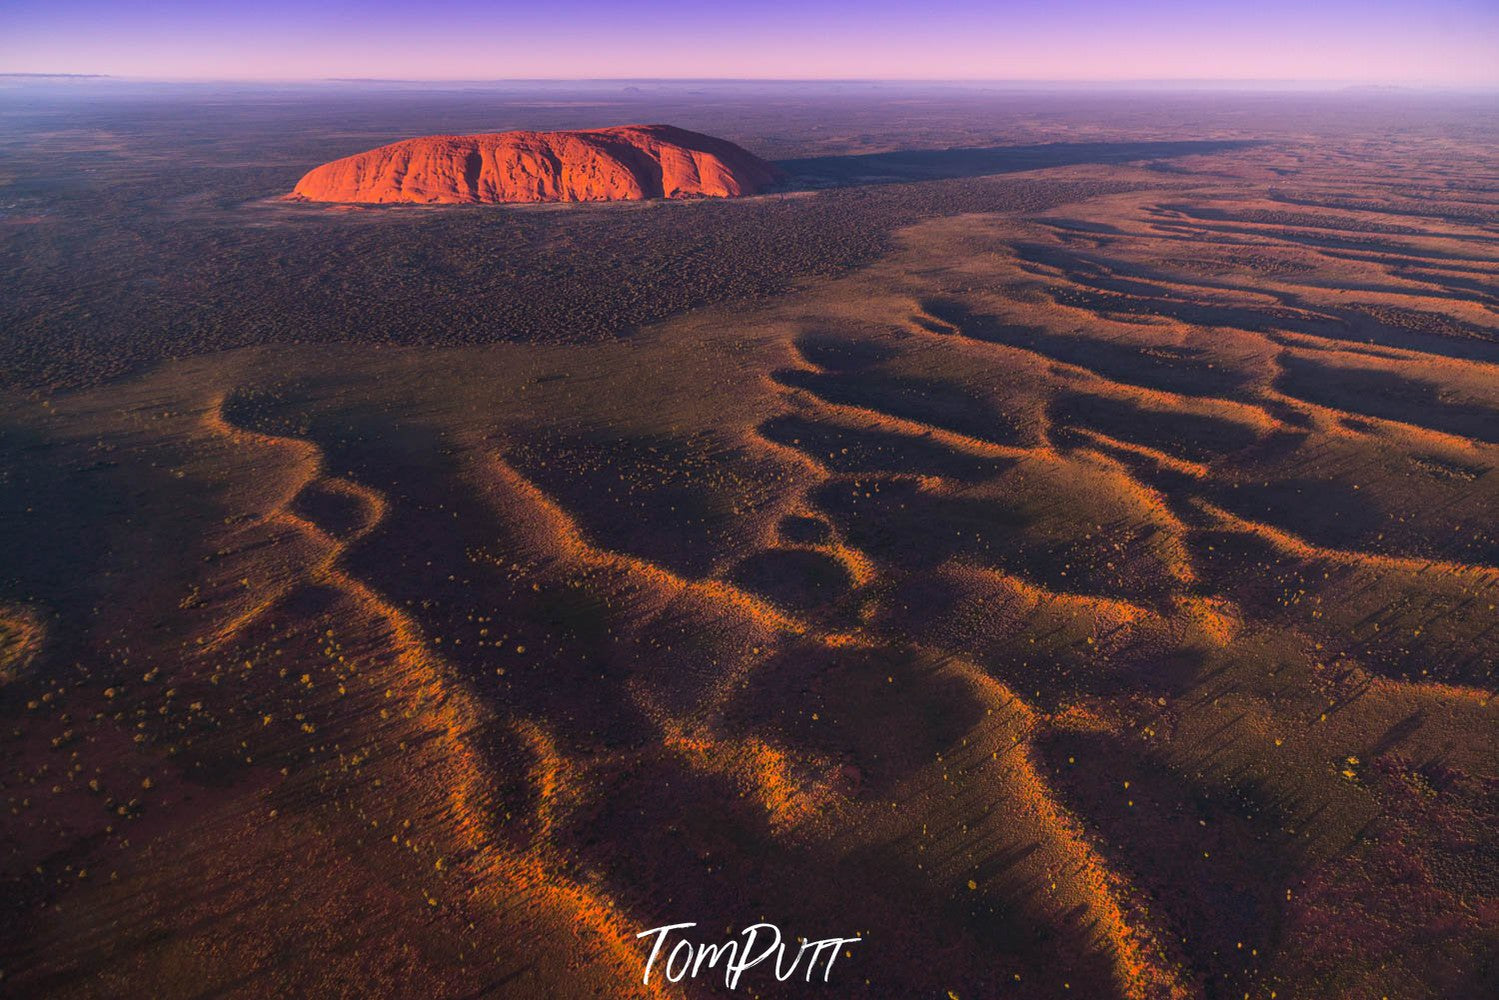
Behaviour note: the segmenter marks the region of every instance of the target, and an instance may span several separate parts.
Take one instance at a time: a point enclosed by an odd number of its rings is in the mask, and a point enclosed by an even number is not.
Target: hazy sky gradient
[[[447,0],[216,3],[206,0],[8,0],[0,5],[0,72],[97,73],[148,78],[295,80],[371,76],[429,80],[531,78],[826,78],[1048,80],[1288,80],[1499,86],[1499,0],[1171,0],[1137,6],[1113,0],[1028,0],[1008,3],[956,0],[898,4],[889,0],[766,0],[730,6],[678,0],[546,0],[521,4]]]

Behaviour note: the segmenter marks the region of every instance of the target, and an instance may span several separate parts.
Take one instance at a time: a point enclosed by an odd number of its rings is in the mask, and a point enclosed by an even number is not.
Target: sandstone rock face
[[[643,125],[570,132],[514,132],[460,136],[437,136],[409,139],[325,164],[307,173],[297,184],[292,196],[320,202],[357,203],[481,203],[637,200],[657,198],[728,197],[757,193],[778,179],[779,171],[731,142],[665,125]]]

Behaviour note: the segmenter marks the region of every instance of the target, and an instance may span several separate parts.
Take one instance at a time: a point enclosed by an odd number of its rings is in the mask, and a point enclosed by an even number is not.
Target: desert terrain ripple
[[[6,945],[5,978],[20,989],[65,996],[115,996],[148,978],[161,996],[366,992],[535,996],[714,996],[714,984],[643,986],[635,931],[686,919],[737,929],[764,917],[798,933],[863,935],[846,995],[989,997],[1479,996],[1493,977],[1495,771],[1499,489],[1499,199],[1448,180],[1437,153],[1339,158],[1293,146],[1185,157],[1170,170],[1134,167],[1068,167],[1039,172],[1077,186],[1066,204],[922,221],[874,264],[747,308],[702,308],[615,342],[370,350],[346,346],[255,348],[170,362],[118,384],[5,404],[6,540],[17,551],[51,541],[5,593],[9,809],[4,874],[27,932]],[[800,995],[766,976],[756,995]]]

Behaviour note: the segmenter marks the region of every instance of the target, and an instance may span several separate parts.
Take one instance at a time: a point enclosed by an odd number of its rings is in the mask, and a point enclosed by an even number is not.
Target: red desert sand
[[[307,173],[294,188],[293,197],[320,202],[357,203],[482,203],[640,200],[656,198],[731,197],[757,193],[777,179],[777,169],[728,141],[666,125],[633,125],[586,131],[531,132],[521,131],[463,136],[433,136],[406,140],[324,164]]]

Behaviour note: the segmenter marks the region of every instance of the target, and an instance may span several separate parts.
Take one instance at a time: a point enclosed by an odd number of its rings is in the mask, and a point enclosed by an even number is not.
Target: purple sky
[[[1145,4],[1106,0],[930,0],[924,3],[857,0],[754,0],[738,4],[677,0],[533,0],[523,3],[470,0],[262,0],[229,4],[210,0],[3,0],[0,4],[0,72],[96,73],[149,78],[296,80],[372,76],[428,80],[530,78],[828,78],[1040,80],[1279,80],[1499,86],[1499,0],[1170,0]]]

